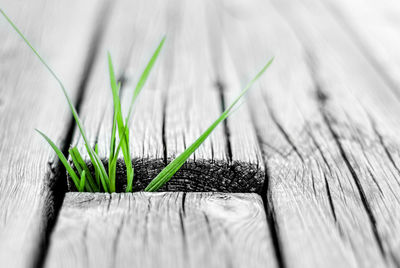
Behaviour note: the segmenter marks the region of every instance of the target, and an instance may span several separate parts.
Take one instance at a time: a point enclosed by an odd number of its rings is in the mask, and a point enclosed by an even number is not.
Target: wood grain
[[[267,164],[269,181],[267,194],[269,211],[274,219],[284,261],[288,267],[392,267],[398,265],[398,222],[399,176],[396,166],[398,151],[398,113],[399,105],[392,91],[363,55],[348,34],[319,1],[277,1],[267,2],[255,1],[251,4],[243,1],[221,2],[225,9],[221,21],[239,76],[245,76],[251,66],[260,65],[273,53],[276,57],[276,61],[268,74],[261,79],[259,91],[254,90],[251,99],[252,112]]]
[[[53,173],[55,167],[56,155],[44,140],[33,130],[38,127],[62,147],[64,138],[69,130],[70,114],[67,104],[57,84],[18,36],[1,16],[0,22],[0,123],[1,127],[0,136],[0,262],[2,267],[33,267],[39,262],[43,249],[48,222],[54,218],[54,197],[52,191],[56,179]],[[96,1],[70,1],[66,2],[36,1],[34,5],[27,1],[1,1],[1,7],[21,29],[26,36],[63,79],[73,99],[76,97],[85,67],[92,34],[95,30],[97,16],[104,2]]]
[[[51,245],[45,267],[188,267],[276,267],[276,262],[268,231],[261,197],[255,194],[191,193],[176,192],[172,193],[140,193],[129,194],[113,194],[67,193],[59,219],[52,238]]]
[[[107,30],[101,50],[111,50],[119,75],[123,81],[123,109],[127,110],[134,86],[147,60],[163,35],[167,34],[167,40],[163,52],[137,102],[130,135],[132,156],[135,169],[134,190],[141,190],[157,175],[166,164],[183,151],[221,114],[225,104],[232,99],[231,95],[239,93],[240,85],[224,81],[224,70],[218,70],[219,52],[213,45],[218,29],[210,27],[206,6],[202,1],[177,1],[169,2],[154,0],[150,1],[122,1],[115,6],[112,21]],[[247,108],[243,107],[235,118],[229,119],[227,124],[221,125],[197,151],[166,186],[162,190],[245,192],[260,192],[265,177],[259,148]],[[82,116],[93,142],[99,141],[101,158],[107,159],[112,118],[111,95],[109,86],[105,53],[100,53],[93,76],[91,77],[82,110]],[[118,170],[118,190],[123,191],[125,182],[124,166],[121,160]],[[83,145],[77,135],[75,140],[82,149]],[[103,107],[96,110],[92,107]]]

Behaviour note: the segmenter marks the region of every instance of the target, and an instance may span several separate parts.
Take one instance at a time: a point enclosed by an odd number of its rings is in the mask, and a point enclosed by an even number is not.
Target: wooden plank
[[[1,128],[0,137],[0,262],[3,267],[32,267],[38,264],[43,251],[48,224],[54,217],[54,197],[52,192],[56,178],[53,173],[56,159],[54,152],[33,129],[37,128],[43,131],[60,145],[67,134],[71,117],[65,100],[57,84],[3,18],[0,17],[0,122]],[[81,82],[93,33],[97,24],[97,16],[104,1],[70,1],[66,2],[36,1],[34,5],[28,1],[2,1],[1,7],[13,19],[43,56],[62,78],[74,100]]]
[[[373,228],[375,238],[388,265],[396,266],[400,264],[399,244],[400,238],[396,231],[400,228],[400,200],[400,175],[397,164],[400,140],[398,136],[400,122],[397,115],[400,111],[399,100],[396,96],[396,92],[391,88],[386,79],[365,56],[360,50],[358,44],[348,37],[347,33],[323,5],[304,5],[309,9],[308,14],[322,13],[332,28],[337,29],[338,34],[334,36],[321,34],[327,29],[318,29],[322,44],[330,43],[334,40],[340,40],[329,50],[329,54],[336,59],[336,68],[331,68],[323,58],[321,47],[316,54],[314,66],[310,66],[315,72],[316,82],[325,87],[321,89],[322,94],[327,96],[318,99],[326,123],[356,183]],[[332,75],[346,87],[329,84]],[[346,55],[340,51],[344,46],[347,51]]]
[[[99,44],[99,52],[94,64],[94,68],[85,91],[85,96],[80,114],[84,121],[84,125],[92,145],[97,141],[99,145],[99,155],[103,158],[107,158],[109,154],[109,144],[111,133],[113,112],[112,107],[112,97],[109,79],[107,57],[107,50],[111,53],[117,77],[123,82],[121,91],[123,111],[127,111],[127,105],[140,74],[166,31],[166,22],[165,17],[167,13],[165,1],[152,1],[119,1],[114,5],[110,15],[110,22],[105,30],[104,37]],[[162,103],[162,92],[155,89],[154,83],[161,74],[156,70],[160,68],[160,61],[155,66],[147,85],[143,90],[136,103],[132,123],[131,140],[131,149],[135,170],[136,177],[152,178],[164,164],[162,133]],[[73,144],[77,144],[81,152],[85,152],[84,145],[79,133],[75,133]],[[118,169],[118,177],[125,178],[122,160]],[[136,180],[134,188],[144,189],[144,185],[140,180]],[[121,192],[122,184],[117,184]],[[153,6],[159,6],[155,10]]]
[[[400,54],[398,48],[400,41],[400,37],[398,34],[398,30],[400,23],[398,19],[400,12],[400,5],[395,1],[362,1],[355,0],[351,1],[325,1],[327,7],[336,18],[337,21],[349,35],[357,45],[364,55],[371,63],[382,77],[395,94],[397,98],[400,98],[400,79],[398,75],[400,67]]]
[[[132,194],[74,193],[67,193],[57,226],[52,237],[50,250],[45,265],[47,267],[238,267],[277,267],[267,227],[261,198],[255,194],[191,193],[176,192],[172,193],[147,193],[141,192]]]
[[[152,0],[135,2],[126,1],[118,4],[114,12],[113,18],[101,48],[108,48],[113,52],[119,75],[123,76],[125,83],[123,87],[123,107],[127,110],[131,93],[140,72],[163,34],[168,33],[165,48],[148,84],[142,91],[143,95],[139,98],[132,124],[131,139],[133,143],[131,148],[136,177],[134,185],[135,190],[142,190],[148,183],[164,166],[194,141],[222,112],[222,102],[225,93],[216,85],[220,78],[215,71],[215,56],[212,50],[210,34],[214,29],[207,22],[207,14],[206,5],[201,1],[177,1],[170,3],[163,1]],[[219,127],[162,190],[257,192],[261,191],[264,178],[264,171],[260,151],[253,128],[248,118],[248,113],[245,107],[237,117],[224,126]],[[89,85],[82,111],[90,137],[100,142],[100,155],[106,160],[108,156],[112,113],[110,99],[110,93],[105,58],[101,55]],[[123,190],[125,177],[122,161],[118,171],[119,183],[119,190]],[[138,12],[139,16],[128,17],[126,12]],[[92,107],[110,107],[100,112]],[[229,89],[236,94],[239,92],[237,87]],[[77,136],[76,140],[83,147]],[[160,7],[154,11],[153,6]],[[132,33],[126,37],[125,32]]]
[[[271,213],[276,222],[278,235],[285,262],[289,267],[356,267],[390,267],[398,264],[398,241],[397,231],[399,221],[399,177],[393,153],[398,151],[398,113],[399,105],[391,90],[354,44],[347,34],[318,1],[273,1],[273,5],[256,1],[251,4],[240,1],[221,3],[228,12],[224,12],[222,24],[240,76],[247,75],[250,67],[261,63],[273,52],[277,57],[272,69],[261,81],[260,93],[255,89],[250,102],[269,172],[269,180],[267,196],[270,201]]]

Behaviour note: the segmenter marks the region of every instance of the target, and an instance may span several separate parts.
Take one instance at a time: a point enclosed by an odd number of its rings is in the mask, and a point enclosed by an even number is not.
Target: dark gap
[[[166,136],[166,122],[167,104],[167,92],[164,96],[163,104],[162,105],[162,136],[163,154],[163,161],[165,168],[168,164],[167,145]],[[168,191],[169,189],[169,184],[167,183],[163,186],[165,186],[165,190]]]
[[[281,16],[293,30],[293,32],[304,49],[306,62],[310,71],[312,79],[314,80],[315,90],[316,99],[320,106],[320,111],[324,121],[333,137],[336,144],[346,165],[352,176],[360,195],[364,208],[371,223],[371,227],[376,241],[380,250],[381,254],[385,257],[385,253],[383,247],[382,242],[377,229],[376,225],[376,221],[365,195],[365,193],[361,185],[356,173],[348,159],[343,147],[342,146],[339,137],[332,127],[327,113],[325,110],[326,103],[330,99],[322,89],[320,84],[318,80],[316,63],[306,44],[294,27],[293,23],[291,23],[276,7],[276,9]]]
[[[186,192],[183,192],[182,195],[182,203],[181,203],[183,215],[186,216],[186,210],[185,206],[186,198]]]
[[[162,120],[162,135],[163,153],[165,167],[168,163],[167,158],[167,150],[166,133],[166,114],[167,102],[167,98],[165,98],[163,102]]]
[[[267,221],[268,228],[271,235],[273,247],[279,268],[285,268],[287,267],[284,259],[282,247],[279,235],[279,230],[278,225],[276,221],[275,212],[273,205],[273,201],[271,196],[270,185],[270,178],[271,178],[267,164],[267,156],[265,151],[263,147],[263,143],[262,136],[258,131],[257,127],[254,127],[258,144],[261,152],[263,162],[259,165],[264,167],[264,182],[262,186],[261,192],[261,196],[263,203]],[[255,121],[254,117],[252,113],[250,113],[251,117],[252,125],[255,126]]]
[[[229,121],[225,120],[221,123],[223,123],[224,132],[226,137],[226,141],[227,157],[229,162],[231,163],[232,161],[232,149],[230,139],[230,131],[228,126],[228,122]],[[225,86],[221,80],[219,79],[218,78],[215,84],[219,94],[221,108],[222,112],[224,112],[226,108],[225,100],[224,95]]]
[[[340,138],[338,134],[334,129],[332,125],[332,120],[331,116],[326,109],[327,102],[329,98],[322,88],[318,78],[316,63],[311,53],[304,47],[306,55],[306,62],[310,71],[313,81],[315,88],[315,93],[319,108],[323,121],[327,127],[336,145],[339,150],[341,156],[355,183],[365,210],[370,221],[373,234],[382,255],[386,258],[386,254],[384,249],[383,244],[378,232],[376,224],[376,220],[368,201],[365,193],[357,174],[349,160],[348,156],[343,147],[341,143]]]
[[[121,84],[120,90],[121,92],[124,88],[125,83],[126,85],[127,79],[125,72],[123,72],[117,79],[117,85],[118,83]]]
[[[213,234],[210,221],[206,213],[204,211],[202,212],[206,223],[207,230],[210,236],[211,239],[213,237],[212,233]]]
[[[281,243],[279,235],[279,229],[278,225],[276,221],[276,216],[271,195],[269,188],[269,182],[270,178],[268,169],[265,164],[265,179],[261,195],[264,206],[265,211],[268,225],[272,240],[273,246],[278,264],[279,268],[286,268],[287,266],[285,261]]]
[[[45,223],[44,236],[39,245],[38,255],[33,263],[33,267],[43,267],[44,265],[49,248],[51,235],[57,221],[58,215],[62,205],[67,187],[67,177],[65,168],[57,158],[57,160],[52,173],[48,175],[49,179],[49,192],[47,204],[53,204],[48,206],[44,212],[47,222]],[[110,11],[110,2],[106,2],[102,8],[96,20],[98,23],[92,36],[88,53],[88,56],[85,62],[81,80],[79,84],[76,102],[75,105],[78,114],[84,97],[85,89],[89,80],[94,62],[98,51],[100,43]],[[64,142],[64,144],[61,149],[64,155],[68,155],[68,150],[72,141],[75,130],[75,121],[71,114]]]
[[[188,258],[188,251],[186,231],[184,224],[184,219],[186,215],[185,212],[185,208],[186,194],[187,193],[183,192],[181,204],[181,210],[179,210],[179,214],[180,224],[182,232],[182,238],[184,247],[183,248],[183,256],[186,261]]]
[[[319,107],[324,121],[336,144],[341,156],[350,172],[354,182],[355,182],[357,188],[362,202],[368,217],[371,223],[371,227],[376,241],[378,245],[380,251],[383,256],[386,257],[386,254],[384,250],[382,241],[379,235],[376,224],[376,220],[368,201],[366,195],[356,172],[351,164],[345,151],[340,141],[340,137],[333,128],[331,121],[327,113],[324,109],[324,107]]]
[[[271,119],[287,142],[291,147],[297,156],[300,158],[301,162],[305,163],[304,162],[304,159],[302,155],[300,153],[297,147],[293,141],[292,140],[289,134],[284,128],[275,116],[275,115],[271,108],[267,105],[270,115]]]
[[[376,221],[368,202],[361,184],[360,181],[345,152],[340,141],[340,137],[338,135],[334,130],[332,126],[326,110],[325,109],[329,96],[323,91],[319,81],[318,76],[316,62],[308,47],[302,38],[298,35],[298,31],[292,26],[294,26],[276,7],[276,9],[281,16],[288,24],[293,29],[293,32],[297,38],[297,40],[301,43],[305,53],[305,59],[313,80],[315,88],[315,93],[316,99],[320,107],[320,112],[327,127],[333,138],[348,169],[349,170],[359,192],[362,203],[369,219],[371,223],[371,227],[376,241],[380,250],[381,254],[385,257],[385,253],[382,242],[377,229],[376,225]]]
[[[384,151],[390,162],[400,176],[400,169],[396,163],[393,157],[385,143],[382,135],[378,130],[375,120],[367,113],[367,115],[368,117],[375,134],[378,138],[380,144]],[[396,178],[397,183],[400,185],[400,183]]]
[[[335,221],[336,222],[337,222],[337,218],[333,202],[330,190],[329,184],[327,180],[327,178],[324,172],[324,177],[326,189],[327,194],[331,210],[333,217]]]
[[[165,58],[163,62],[162,69],[166,71],[165,76],[165,80],[163,84],[163,88],[164,90],[162,95],[163,99],[162,108],[162,139],[163,149],[164,165],[166,166],[168,163],[168,153],[166,133],[166,124],[168,101],[168,94],[169,88],[171,84],[171,80],[174,74],[173,70],[174,64],[174,45],[176,37],[176,32],[178,28],[179,30],[178,24],[182,16],[182,9],[181,5],[177,5],[173,0],[168,6],[167,11],[167,17],[166,22],[167,26],[166,32],[168,33],[169,43],[164,49]],[[168,189],[168,182],[166,186]]]
[[[316,148],[323,160],[323,161],[328,169],[330,173],[331,175],[332,173],[332,171],[329,163],[325,156],[325,155],[316,139],[313,134],[310,127],[308,121],[306,124],[306,131],[308,135],[311,139]]]

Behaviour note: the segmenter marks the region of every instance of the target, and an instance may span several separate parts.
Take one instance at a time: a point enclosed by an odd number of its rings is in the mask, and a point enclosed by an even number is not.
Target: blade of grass
[[[166,36],[164,36],[150,59],[146,67],[142,73],[135,88],[134,93],[132,97],[125,123],[126,126],[130,120],[133,108],[133,105],[137,97],[140,93],[145,84],[150,73],[158,57],[165,42],[166,38]]]
[[[141,75],[137,84],[133,95],[131,101],[127,117],[125,119],[124,130],[121,132],[125,134],[120,139],[115,155],[118,155],[119,151],[126,143],[129,145],[129,130],[130,120],[132,113],[134,104],[137,97],[140,93],[154,65],[165,42],[166,36],[164,36],[150,59],[146,67]],[[132,192],[133,178],[134,174],[134,170],[132,166],[127,167],[127,185],[126,192]],[[115,75],[114,78],[115,81]],[[127,163],[127,161],[124,162]]]
[[[71,157],[72,161],[74,165],[74,166],[78,172],[80,174],[81,174],[83,170],[82,167],[81,167],[79,162],[75,156],[73,151],[72,148],[68,150],[69,154]]]
[[[71,157],[72,161],[74,165],[74,166],[82,178],[82,174],[83,170],[81,166],[75,156],[72,150],[73,149],[69,149],[69,154]],[[93,192],[93,189],[89,186],[91,185],[86,184],[86,188],[88,189],[85,189],[89,192]],[[79,192],[79,189],[78,190]]]
[[[78,147],[74,147],[69,150],[70,154],[75,166],[76,166],[75,162],[82,168],[82,170],[86,172],[87,188],[88,188],[92,189],[87,191],[96,192],[97,192],[101,189],[99,189],[99,184],[97,184],[94,180],[88,167],[87,166],[85,161],[84,161],[82,156],[77,148]],[[81,174],[82,172],[80,171],[79,173]]]
[[[121,140],[121,147],[126,168],[127,176],[127,180],[130,180],[133,175],[132,161],[131,160],[129,146],[129,132],[128,134],[129,129],[125,127],[122,112],[120,99],[119,92],[121,85],[119,82],[118,86],[115,78],[115,74],[111,57],[110,53],[108,53],[108,59],[110,82],[112,91],[114,107],[114,111],[120,142]],[[111,165],[112,176],[110,179],[110,188],[111,192],[115,192],[115,177],[116,167]],[[116,166],[116,162],[112,161],[110,162],[115,164]],[[114,156],[118,158],[118,154]]]
[[[124,131],[126,139],[128,139],[128,145],[129,143],[129,126],[134,104],[137,97],[140,93],[143,88],[152,69],[158,57],[165,42],[166,38],[166,36],[164,36],[150,59],[147,65],[139,79],[139,80],[135,88],[131,101],[127,116],[126,117],[125,122],[126,134]],[[127,172],[127,183],[126,192],[132,192],[134,172],[134,170],[132,166],[129,167],[130,171],[131,172]]]
[[[268,62],[261,70],[246,86],[239,95],[233,102],[221,115],[217,120],[212,123],[206,131],[202,133],[198,139],[193,143],[182,153],[164,168],[149,184],[144,190],[151,192],[156,191],[172,178],[172,177],[181,167],[186,161],[193,153],[206,139],[218,125],[230,115],[232,110],[243,96],[244,96],[251,87],[258,79],[267,69],[271,65],[273,58],[268,61]]]
[[[114,112],[112,127],[111,137],[110,146],[110,157],[111,161],[114,156],[115,152],[116,134],[116,122],[117,124],[116,112]]]
[[[26,38],[19,29],[5,13],[1,8],[0,12],[5,18],[11,26],[14,29],[27,45],[34,53],[37,56],[39,60],[49,72],[58,83],[67,101],[70,109],[77,125],[82,136],[84,140],[86,149],[95,168],[99,170],[101,175],[100,177],[108,184],[108,177],[106,173],[103,165],[98,156],[96,156],[93,150],[90,146],[85,132],[82,124],[75,107],[74,106],[61,80],[55,73],[52,69],[40,55],[36,50]]]
[[[68,161],[64,155],[61,151],[50,138],[40,131],[36,129],[36,130],[49,144],[56,153],[58,157],[70,175],[77,189],[79,189],[80,184],[80,180],[79,178],[73,169],[70,165]]]
[[[95,170],[95,175],[96,183],[100,189],[100,177],[99,172],[96,168]],[[95,149],[95,153],[98,154],[98,145],[96,142]]]
[[[81,175],[80,186],[79,191],[82,192],[84,191],[85,183],[86,179],[85,172],[84,170]]]

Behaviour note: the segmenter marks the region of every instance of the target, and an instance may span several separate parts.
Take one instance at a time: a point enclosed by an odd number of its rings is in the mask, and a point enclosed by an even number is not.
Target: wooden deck
[[[156,0],[128,1],[95,0],[77,1],[1,1],[0,6],[16,23],[62,78],[79,110],[91,142],[99,142],[99,154],[106,159],[112,115],[112,107],[107,70],[106,52],[111,51],[122,88],[124,108],[143,67],[163,35],[167,35],[166,45],[138,101],[132,124],[132,153],[136,173],[134,189],[140,190],[174,157],[181,152],[216,118],[243,86],[271,56],[276,56],[273,65],[250,92],[246,104],[215,131],[160,193],[106,194],[68,192],[67,178],[51,149],[33,129],[39,128],[66,150],[72,144],[83,146],[65,101],[57,85],[4,19],[0,19],[0,267],[271,267],[276,268],[325,267],[400,267],[400,6],[396,1],[348,0],[228,0],[210,1]]]

